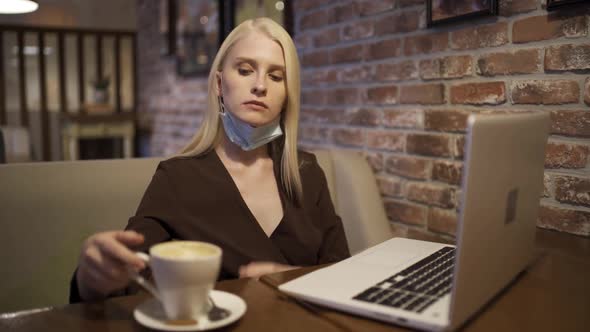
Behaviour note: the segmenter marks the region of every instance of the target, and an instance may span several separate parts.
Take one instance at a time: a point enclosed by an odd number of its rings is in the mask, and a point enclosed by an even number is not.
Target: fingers
[[[85,262],[86,265],[93,270],[100,271],[101,275],[106,279],[109,279],[115,281],[126,280],[128,277],[128,271],[127,273],[128,266],[118,260],[113,259],[106,255],[101,254],[96,248],[91,248],[87,254],[87,258]]]
[[[239,274],[240,278],[247,277],[254,277],[256,278],[266,274],[275,273],[290,270],[296,268],[295,266],[286,265],[272,262],[253,262],[239,267]]]
[[[91,264],[87,264],[84,269],[79,269],[80,276],[79,280],[82,280],[84,284],[94,291],[100,293],[103,297],[115,290],[125,287],[129,281],[128,277],[124,271],[117,271],[114,269],[106,269],[101,266]]]
[[[253,262],[249,264],[240,267],[239,271],[240,277],[259,277],[263,275],[276,272],[278,264],[270,262]]]
[[[108,263],[104,261],[104,255],[101,256],[96,249],[94,253],[90,250],[82,255],[86,257],[81,260],[76,276],[78,284],[79,292],[82,298],[86,300],[100,299],[105,297],[113,291],[125,287],[129,281],[126,271],[119,262],[112,261]]]
[[[117,231],[113,232],[106,232],[95,234],[86,240],[80,256],[77,279],[79,287],[85,294],[89,295],[87,299],[89,299],[97,294],[104,297],[113,291],[125,287],[129,281],[128,268],[139,270],[145,268],[145,263],[134,253],[126,246],[129,246],[141,244],[144,240],[143,236],[133,231]]]
[[[144,240],[144,236],[141,234],[134,231],[118,231],[114,233],[114,238],[120,242],[128,246],[132,246],[141,244]]]
[[[101,252],[106,255],[110,256],[111,259],[117,260],[122,263],[138,269],[143,269],[145,265],[144,261],[139,258],[134,252],[129,249],[126,245],[138,244],[143,242],[143,237],[135,232],[131,233],[127,232],[116,232],[109,236],[98,237],[95,242]]]

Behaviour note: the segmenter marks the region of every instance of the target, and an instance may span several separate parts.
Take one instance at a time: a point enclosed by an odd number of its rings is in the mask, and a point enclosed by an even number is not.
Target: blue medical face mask
[[[280,116],[279,116],[269,124],[259,127],[254,127],[236,117],[230,112],[225,110],[223,102],[220,97],[220,114],[227,137],[235,144],[241,147],[242,150],[247,151],[253,150],[274,140],[283,134],[280,124]]]

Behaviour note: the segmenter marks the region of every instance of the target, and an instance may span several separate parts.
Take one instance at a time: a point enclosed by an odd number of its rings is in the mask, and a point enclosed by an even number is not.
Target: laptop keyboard
[[[396,274],[382,281],[353,297],[353,299],[379,304],[401,309],[420,313],[437,300],[451,291],[452,281],[452,277],[454,268],[455,248],[451,247],[443,247],[443,248]]]

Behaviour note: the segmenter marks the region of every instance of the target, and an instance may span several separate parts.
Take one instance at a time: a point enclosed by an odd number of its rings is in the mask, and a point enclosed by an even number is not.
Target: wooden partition
[[[11,125],[27,127],[32,136],[39,137],[38,155],[36,159],[46,161],[57,159],[52,151],[52,139],[59,138],[60,133],[52,132],[60,127],[51,124],[59,123],[60,119],[73,114],[84,115],[90,109],[97,109],[89,86],[94,81],[108,76],[110,80],[107,113],[136,113],[137,88],[136,31],[73,29],[9,25],[0,26],[0,125]]]

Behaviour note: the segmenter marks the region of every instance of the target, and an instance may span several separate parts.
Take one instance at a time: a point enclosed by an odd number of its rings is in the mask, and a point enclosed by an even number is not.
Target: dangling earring
[[[220,108],[220,113],[223,114],[225,113],[225,106],[223,102],[223,100],[221,96],[218,96],[218,100]]]

